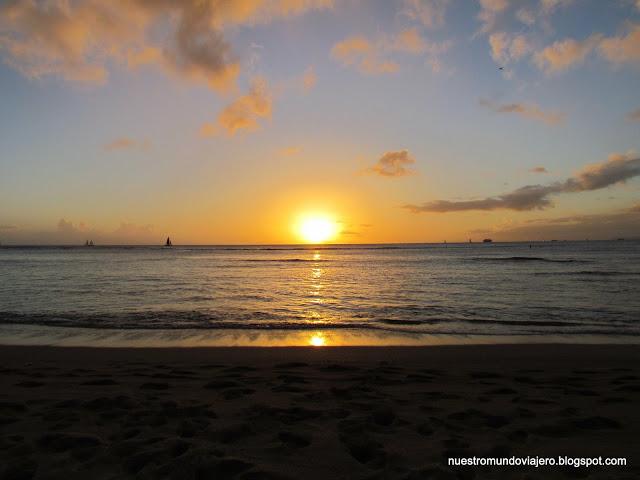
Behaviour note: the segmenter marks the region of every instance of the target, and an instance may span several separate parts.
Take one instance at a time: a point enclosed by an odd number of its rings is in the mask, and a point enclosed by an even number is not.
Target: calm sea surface
[[[335,329],[351,329],[408,334],[485,335],[570,335],[582,334],[631,337],[640,335],[640,241],[614,241],[610,242],[551,242],[528,244],[481,244],[289,247],[96,247],[92,248],[0,247],[0,325],[29,325],[127,330],[244,330],[295,331]]]

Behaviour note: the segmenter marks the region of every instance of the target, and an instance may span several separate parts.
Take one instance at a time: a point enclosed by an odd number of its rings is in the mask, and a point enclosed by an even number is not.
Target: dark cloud
[[[488,230],[477,231],[474,233],[490,236],[495,239],[519,241],[534,240],[546,240],[557,239],[561,240],[584,239],[640,238],[640,204],[624,210],[600,214],[570,216],[551,219],[536,219],[527,221],[520,224],[513,224]]]
[[[477,200],[456,201],[438,200],[420,205],[405,204],[404,208],[414,213],[431,212],[450,212],[476,210],[488,210],[507,209],[519,211],[524,211],[547,208],[552,205],[551,195],[565,193],[573,193],[596,190],[624,182],[632,178],[640,175],[640,158],[633,158],[629,155],[617,154],[612,154],[607,161],[598,164],[590,165],[563,182],[558,182],[547,185],[530,185],[519,188],[509,193]]]
[[[407,205],[403,207],[414,213],[429,212],[452,212],[457,211],[480,210],[513,209],[512,210],[522,211],[547,208],[551,205],[551,200],[547,197],[551,194],[561,192],[563,185],[559,183],[548,186],[534,185],[522,187],[506,194],[477,200],[459,201],[454,201],[440,200],[419,205]]]
[[[633,158],[629,155],[621,154],[612,154],[606,162],[590,165],[586,167],[574,177],[567,180],[565,186],[567,192],[576,192],[601,189],[619,183],[624,182],[636,176],[640,175],[640,158]]]
[[[8,65],[30,78],[38,78],[53,75],[72,81],[95,83],[105,83],[110,65],[116,64],[134,67],[144,64],[157,64],[179,76],[200,81],[217,90],[226,90],[232,88],[240,71],[240,65],[224,35],[226,27],[268,22],[274,19],[300,14],[311,9],[332,7],[332,0],[108,0],[83,0],[79,1],[57,0],[38,1],[26,0],[0,1],[0,53]]]

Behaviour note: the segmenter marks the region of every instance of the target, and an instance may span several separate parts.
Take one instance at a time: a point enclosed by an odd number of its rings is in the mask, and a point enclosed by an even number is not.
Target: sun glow
[[[339,233],[337,223],[331,218],[324,216],[317,216],[306,216],[301,219],[298,228],[298,232],[300,236],[305,242],[317,244],[326,242],[333,239]]]
[[[310,337],[309,342],[310,345],[315,347],[319,347],[326,346],[327,342],[326,338],[323,333],[319,332]]]

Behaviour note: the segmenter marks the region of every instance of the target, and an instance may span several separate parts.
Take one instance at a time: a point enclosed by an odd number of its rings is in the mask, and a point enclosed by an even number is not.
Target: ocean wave
[[[603,322],[584,320],[579,321],[534,319],[530,320],[516,320],[484,318],[373,318],[368,321],[347,320],[341,321],[310,321],[302,317],[290,315],[275,316],[271,313],[258,311],[247,312],[243,315],[233,314],[224,315],[193,311],[164,311],[162,312],[124,312],[119,314],[81,313],[74,312],[64,313],[32,313],[0,312],[0,325],[35,325],[51,327],[65,327],[110,330],[248,330],[264,331],[317,330],[342,329],[377,330],[411,333],[491,334],[500,335],[509,331],[513,333],[548,333],[559,328],[565,333],[584,333],[591,329],[598,330],[614,330],[622,336],[634,331],[635,322]],[[491,326],[499,328],[488,333],[486,328]],[[504,330],[498,327],[509,327]],[[432,329],[437,325],[438,330]]]
[[[112,330],[228,330],[313,330],[340,329],[379,329],[380,327],[372,323],[352,322],[337,323],[333,322],[315,322],[295,320],[283,321],[277,321],[267,319],[270,315],[263,312],[255,312],[251,314],[253,321],[241,321],[223,320],[216,316],[194,312],[134,312],[116,315],[108,314],[89,314],[85,315],[77,313],[57,314],[36,313],[28,314],[9,312],[2,312],[0,316],[0,324],[11,325],[35,325],[55,327],[69,327]]]
[[[331,260],[325,259],[314,259],[292,258],[286,258],[284,259],[239,259],[239,261],[244,262],[259,262],[282,263],[286,263],[307,262],[315,263],[322,262],[328,262]]]
[[[589,262],[585,260],[571,259],[557,259],[541,257],[517,256],[512,256],[508,257],[474,257],[470,259],[474,261],[499,262],[538,262],[561,263],[585,263]]]
[[[605,277],[614,276],[640,276],[640,272],[633,272],[611,271],[584,270],[583,270],[578,271],[551,272],[535,272],[534,275],[544,276],[549,275],[555,276],[559,275],[572,276],[607,276]]]

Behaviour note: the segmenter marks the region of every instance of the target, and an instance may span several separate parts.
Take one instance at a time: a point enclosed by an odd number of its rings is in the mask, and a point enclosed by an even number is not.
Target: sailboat
[[[167,236],[166,244],[165,242],[165,247],[172,247],[172,243],[169,236],[168,238]]]

